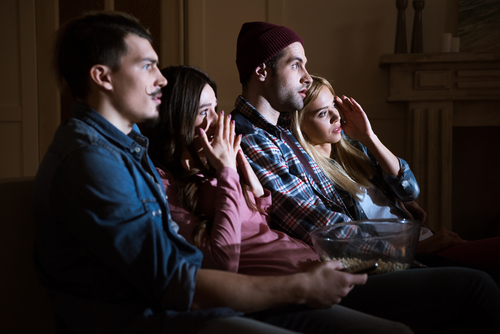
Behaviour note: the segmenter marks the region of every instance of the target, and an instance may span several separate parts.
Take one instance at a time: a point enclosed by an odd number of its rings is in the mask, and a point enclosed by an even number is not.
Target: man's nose
[[[161,87],[162,87],[166,86],[168,82],[166,78],[162,75],[161,71],[157,68],[158,76],[157,81],[157,85]]]
[[[302,78],[302,83],[304,83],[308,85],[312,82],[312,78],[311,77],[307,70],[307,69],[304,68],[304,74]]]

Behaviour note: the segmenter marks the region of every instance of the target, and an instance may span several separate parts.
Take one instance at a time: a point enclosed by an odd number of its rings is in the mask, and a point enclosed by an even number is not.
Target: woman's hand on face
[[[232,167],[236,172],[236,156],[240,148],[241,135],[236,137],[235,132],[235,126],[234,121],[231,121],[231,115],[224,116],[224,111],[221,111],[218,119],[214,136],[211,144],[209,141],[204,130],[200,128],[201,143],[206,157],[208,161],[216,170],[225,167]]]
[[[237,155],[237,160],[238,170],[240,171],[245,183],[249,186],[250,190],[256,197],[260,197],[264,195],[264,190],[261,184],[256,175],[240,148]]]
[[[347,135],[355,140],[363,143],[364,139],[373,135],[373,131],[367,115],[359,104],[352,98],[347,97],[343,94],[342,99],[335,95],[335,107],[341,112],[342,118],[342,128]]]

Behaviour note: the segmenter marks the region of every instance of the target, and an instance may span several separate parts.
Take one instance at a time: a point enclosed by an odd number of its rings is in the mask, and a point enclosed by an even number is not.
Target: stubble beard
[[[303,98],[299,95],[297,91],[286,86],[279,84],[282,82],[275,76],[270,90],[270,103],[273,108],[279,112],[293,112],[297,110],[301,110],[304,105]]]
[[[147,128],[151,128],[155,126],[159,123],[160,119],[159,112],[159,106],[157,106],[156,109],[157,111],[156,115],[149,117],[144,120],[143,119],[142,126],[143,126]]]

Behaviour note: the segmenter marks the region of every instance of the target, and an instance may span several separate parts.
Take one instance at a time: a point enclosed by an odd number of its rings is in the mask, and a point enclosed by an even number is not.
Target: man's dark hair
[[[270,69],[271,69],[271,75],[276,75],[276,71],[279,61],[284,55],[285,53],[283,48],[281,51],[280,51],[270,59],[269,60],[265,62],[266,67]],[[243,81],[242,84],[245,88],[246,87],[250,81],[251,75],[250,73]]]
[[[152,39],[150,34],[135,17],[121,12],[103,11],[101,12],[91,12],[67,22],[58,30],[54,47],[53,64],[56,74],[61,82],[65,81],[68,85],[74,98],[86,99],[90,91],[89,80],[89,73],[92,66],[99,64],[108,66],[114,71],[119,69],[122,56],[127,53],[127,46],[124,40],[130,33],[146,39],[151,43]]]

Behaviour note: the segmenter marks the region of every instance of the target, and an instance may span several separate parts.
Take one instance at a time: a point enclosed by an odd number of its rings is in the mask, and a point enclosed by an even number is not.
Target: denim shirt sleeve
[[[58,172],[55,175],[50,197],[51,208],[62,228],[75,238],[82,247],[90,272],[81,272],[82,277],[76,277],[76,272],[67,272],[74,276],[69,279],[80,280],[84,284],[91,281],[92,289],[106,298],[116,298],[108,291],[116,290],[118,285],[131,286],[141,300],[145,300],[156,309],[164,308],[180,311],[189,310],[194,292],[197,271],[199,267],[198,261],[185,255],[193,252],[191,246],[179,239],[170,227],[168,207],[159,201],[153,186],[145,182],[144,171],[135,161],[121,159],[108,148],[94,145],[90,145],[74,151],[64,158]]]
[[[414,176],[414,175],[406,161],[398,157],[400,165],[400,171],[398,176],[393,176],[388,174],[381,170],[385,183],[390,187],[393,192],[400,200],[404,202],[416,200],[418,198],[420,191],[419,186]]]
[[[394,196],[404,202],[412,201],[418,198],[420,191],[418,183],[407,162],[397,156],[400,166],[400,170],[398,176],[393,176],[388,174],[383,171],[378,162],[365,146],[360,143],[350,139],[350,143],[365,153],[369,157],[375,172],[372,182],[379,188],[383,190],[388,187],[394,195]]]

